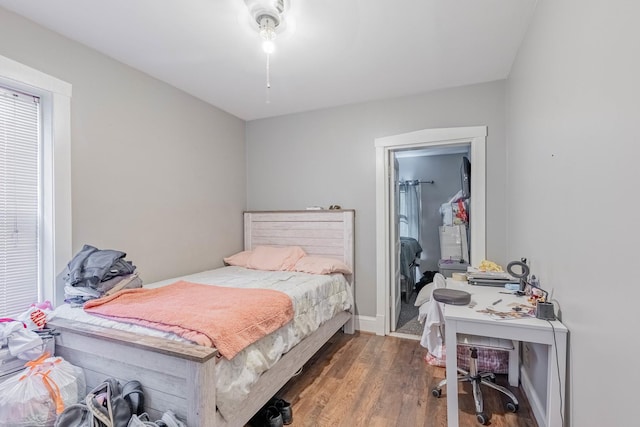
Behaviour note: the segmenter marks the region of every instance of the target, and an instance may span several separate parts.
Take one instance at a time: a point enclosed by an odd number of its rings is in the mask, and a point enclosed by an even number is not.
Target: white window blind
[[[0,317],[10,317],[25,311],[30,304],[39,300],[39,283],[40,273],[39,239],[40,205],[39,201],[40,165],[40,111],[38,98],[0,87]]]

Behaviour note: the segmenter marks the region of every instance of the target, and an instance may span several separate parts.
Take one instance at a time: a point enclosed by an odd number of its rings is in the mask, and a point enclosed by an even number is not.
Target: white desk
[[[525,297],[498,293],[504,288],[469,285],[465,282],[458,282],[448,279],[447,288],[464,290],[472,294],[471,300],[476,302],[476,307],[444,305],[445,331],[445,343],[448,348],[455,348],[457,343],[456,334],[460,333],[509,339],[527,342],[546,344],[548,348],[547,392],[546,401],[546,427],[561,427],[561,394],[563,403],[565,402],[567,328],[559,321],[551,322],[555,330],[555,341],[553,330],[548,321],[534,318],[511,320],[496,320],[483,313],[476,311],[489,307],[499,311],[510,311],[509,302],[526,303]],[[446,357],[447,394],[447,415],[449,427],[458,427],[458,406],[457,357]],[[494,306],[491,304],[499,299],[503,300]]]

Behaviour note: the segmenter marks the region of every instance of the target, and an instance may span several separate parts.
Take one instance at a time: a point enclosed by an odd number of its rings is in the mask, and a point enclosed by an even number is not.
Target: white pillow
[[[419,291],[419,292],[416,298],[415,304],[413,305],[418,306],[418,307],[427,302],[431,299],[432,292],[435,287],[434,283],[430,283],[426,285]]]

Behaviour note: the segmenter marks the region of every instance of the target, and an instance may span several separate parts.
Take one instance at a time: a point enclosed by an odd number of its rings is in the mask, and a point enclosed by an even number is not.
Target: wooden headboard
[[[355,210],[307,210],[303,211],[249,211],[244,213],[244,250],[250,250],[260,245],[269,246],[300,246],[308,255],[329,257],[339,259],[350,267],[355,273],[354,258],[355,254],[354,245],[354,228]]]

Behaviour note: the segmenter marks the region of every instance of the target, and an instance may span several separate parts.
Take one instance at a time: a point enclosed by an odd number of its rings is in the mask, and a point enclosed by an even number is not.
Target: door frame
[[[391,275],[390,292],[390,302],[389,306],[390,310],[389,317],[390,331],[396,331],[402,305],[401,294],[400,251],[401,247],[399,225],[399,162],[395,156],[391,155],[389,157],[390,178],[388,183],[390,191],[389,197],[390,201],[390,217],[389,221],[390,239],[390,254],[390,271]]]
[[[390,293],[392,279],[391,258],[391,200],[392,191],[389,187],[389,161],[394,152],[400,150],[461,145],[470,145],[471,163],[470,234],[470,249],[471,265],[479,265],[486,253],[486,146],[487,126],[482,126],[427,129],[375,139],[376,157],[376,274],[377,280],[376,331],[377,335],[388,335],[390,331],[391,300]]]

